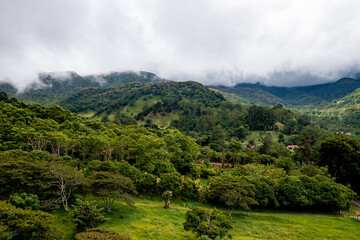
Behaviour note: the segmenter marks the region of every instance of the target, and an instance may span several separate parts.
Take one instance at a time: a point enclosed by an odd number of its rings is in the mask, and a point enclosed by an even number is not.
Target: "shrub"
[[[79,200],[81,199],[76,199],[76,203],[73,205],[71,210],[70,211],[70,215],[72,219],[72,220],[75,224],[78,231],[83,231],[87,229],[96,227],[107,220],[102,213],[102,209],[97,209],[97,205],[93,202],[86,201]]]
[[[171,190],[176,197],[179,193],[180,181],[180,176],[178,173],[174,172],[172,173],[166,173],[161,175],[160,188],[161,192],[168,191],[166,190]]]
[[[33,194],[21,193],[22,194],[15,193],[14,195],[10,196],[9,201],[11,204],[17,207],[24,208],[22,209],[38,210],[40,207],[40,202],[38,196]]]
[[[40,239],[45,240],[56,240],[62,238],[62,234],[55,229],[51,227],[54,216],[44,212],[37,210],[26,210],[16,207],[11,204],[4,201],[0,201],[0,239],[25,240],[36,240]]]
[[[233,228],[231,223],[222,213],[215,209],[206,209],[197,207],[187,212],[186,211],[184,227],[185,230],[195,232],[202,239],[214,239],[223,238],[228,235],[228,231]]]

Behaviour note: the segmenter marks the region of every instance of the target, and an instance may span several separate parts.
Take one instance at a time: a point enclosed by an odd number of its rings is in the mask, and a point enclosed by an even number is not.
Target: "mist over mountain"
[[[80,90],[87,88],[110,88],[124,84],[134,82],[144,83],[164,81],[167,81],[152,73],[146,72],[136,72],[129,71],[125,72],[112,72],[107,74],[103,74],[82,76],[74,72],[59,72],[43,73],[39,74],[39,81],[32,83],[20,92],[15,86],[5,82],[0,83],[0,91],[4,91],[13,96],[15,96],[20,100],[32,103],[38,103],[48,105],[57,104],[59,100],[63,99]]]
[[[21,100],[30,103],[39,103],[45,105],[58,104],[75,93],[75,99],[86,91],[86,101],[95,101],[95,97],[99,97],[105,92],[118,94],[118,88],[124,88],[119,92],[134,91],[146,84],[168,81],[172,81],[172,79],[165,79],[160,77],[153,73],[143,71],[139,72],[128,71],[126,72],[112,72],[107,74],[89,75],[82,76],[74,72],[59,72],[43,73],[39,74],[39,81],[28,85],[24,90],[19,91],[12,85],[6,82],[0,83],[0,91],[6,91],[10,96],[14,96]],[[344,97],[360,87],[360,77],[355,75],[355,78],[341,78],[334,82],[304,86],[289,87],[269,86],[264,84],[267,82],[245,83],[240,83],[234,86],[208,85],[209,88],[219,91],[230,101],[248,104],[258,104],[268,106],[272,106],[278,104],[300,108],[307,106],[313,107],[322,103],[329,103]],[[140,85],[133,84],[125,85],[131,83],[139,83]],[[91,98],[88,98],[91,94],[95,95]],[[114,95],[109,98],[115,100]],[[174,85],[168,85],[173,87]]]

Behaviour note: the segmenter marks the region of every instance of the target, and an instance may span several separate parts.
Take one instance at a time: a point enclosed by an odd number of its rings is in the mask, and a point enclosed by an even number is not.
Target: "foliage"
[[[226,219],[226,218],[222,213],[215,209],[206,209],[197,207],[186,212],[185,217],[184,229],[186,230],[195,232],[199,237],[206,236],[211,239],[217,239],[218,237],[222,238],[226,236],[229,230],[233,228],[233,227],[230,221]]]
[[[341,98],[352,92],[356,89],[360,87],[360,83],[357,79],[347,78],[342,78],[335,82],[318,85],[299,87],[278,87],[268,86],[257,83],[253,84],[249,83],[243,83],[233,87],[221,87],[220,90],[230,93],[239,94],[239,96],[246,97],[252,101],[261,104],[270,102],[271,104],[279,103],[301,107],[308,105],[317,105],[323,102],[330,102],[333,100]],[[249,98],[246,94],[250,95]]]
[[[250,183],[254,185],[254,199],[258,202],[259,206],[259,207],[266,208],[270,208],[279,207],[279,205],[276,194],[277,188],[277,184],[274,179],[270,178],[269,176],[265,176],[260,174],[253,174],[255,175],[245,176],[244,175],[243,179]]]
[[[130,238],[126,237],[111,230],[103,228],[90,228],[92,229],[88,229],[84,232],[78,233],[75,235],[75,239],[78,240],[130,240]]]
[[[137,193],[136,189],[131,179],[120,175],[108,172],[96,172],[88,177],[90,189],[95,196],[99,196],[104,200],[106,204],[106,208],[107,212],[110,212],[114,201],[117,200],[123,201],[130,206],[134,207],[134,201],[132,195]]]
[[[232,211],[238,207],[246,210],[250,209],[250,205],[257,205],[258,203],[254,198],[255,193],[254,192],[254,185],[238,177],[229,175],[225,175],[218,177],[213,177],[209,182],[209,191],[208,195],[210,199],[216,200],[221,202],[225,204],[229,209],[229,215],[231,221],[232,219]]]
[[[279,184],[278,197],[280,204],[286,207],[296,209],[330,210],[334,211],[341,210],[347,210],[350,206],[351,201],[355,195],[353,191],[340,184],[335,183],[333,179],[318,175],[311,177],[304,175],[299,175],[297,176],[288,176]]]
[[[233,239],[316,239],[360,239],[359,226],[360,222],[350,218],[339,217],[339,215],[314,213],[297,211],[290,211],[264,210],[258,211],[254,210],[250,212],[237,212],[233,214],[233,229],[229,231]],[[101,227],[107,228],[134,239],[149,239],[168,240],[169,238],[179,240],[194,240],[199,238],[193,232],[184,230],[183,224],[185,221],[184,217],[190,207],[184,207],[182,202],[173,202],[170,209],[163,208],[164,203],[160,201],[156,201],[142,198],[136,200],[137,210],[135,215],[132,209],[125,205],[120,203],[115,203],[116,206],[110,214],[111,218],[108,222],[104,223]],[[63,211],[57,211],[56,214],[58,222],[56,226],[69,234],[64,240],[72,240],[71,234],[68,232],[71,227],[69,223],[62,221]],[[359,211],[360,209],[352,206],[351,212]],[[226,210],[219,209],[223,214],[227,214]],[[228,222],[228,216],[224,217]]]
[[[61,202],[62,202],[64,208],[67,209],[68,207],[68,201],[76,187],[82,184],[83,184],[84,180],[82,173],[75,169],[75,168],[56,163],[52,162],[50,166],[50,171],[52,179],[53,179],[52,184],[58,188],[59,193]]]
[[[11,204],[17,207],[24,208],[22,209],[38,210],[40,207],[40,202],[38,196],[34,194],[20,193],[22,194],[15,193],[15,194],[10,196],[9,201]]]
[[[249,126],[250,130],[272,130],[276,121],[276,117],[274,112],[273,109],[267,107],[261,106],[253,105],[248,108],[247,112],[248,112],[246,117],[248,126]]]
[[[161,192],[168,191],[166,190],[172,191],[172,193],[176,196],[179,194],[180,190],[180,174],[173,172],[175,173],[166,173],[162,175],[161,176],[160,178],[161,180],[159,185]]]
[[[48,240],[54,240],[62,238],[62,234],[52,227],[51,225],[54,218],[53,216],[47,213],[42,212],[38,210],[27,210],[16,207],[4,201],[0,201],[0,239],[5,239],[22,240],[26,239],[33,240],[41,239]]]
[[[100,224],[103,223],[108,220],[104,216],[101,212],[102,212],[102,209],[97,209],[97,206],[95,202],[92,202],[85,200],[76,199],[76,201],[69,210],[69,215],[71,216],[72,220],[72,221],[76,226],[77,231],[80,232],[84,231],[87,229],[96,227]]]
[[[360,145],[359,141],[355,140],[344,135],[333,138],[330,138],[321,143],[319,151],[320,157],[319,165],[323,166],[327,166],[330,174],[334,177],[341,183],[346,184],[350,184],[353,190],[360,194],[360,184],[358,180],[360,176]]]
[[[0,198],[4,198],[6,199],[15,192],[25,192],[29,193],[36,194],[40,197],[46,197],[50,188],[49,182],[51,181],[49,174],[48,163],[43,161],[35,160],[29,160],[21,158],[17,159],[4,155],[0,155]]]

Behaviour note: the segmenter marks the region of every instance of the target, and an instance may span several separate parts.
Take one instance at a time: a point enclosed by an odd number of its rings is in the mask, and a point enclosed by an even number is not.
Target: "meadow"
[[[237,211],[233,213],[234,223],[234,229],[230,232],[234,240],[241,239],[309,239],[360,239],[360,222],[352,218],[345,218],[341,216],[328,214],[290,212],[282,211]],[[157,240],[180,240],[184,239],[193,240],[197,239],[196,235],[183,229],[184,218],[185,214],[193,205],[188,203],[180,202],[172,202],[169,209],[163,208],[164,204],[163,201],[139,199],[136,202],[136,208],[134,209],[124,204],[116,202],[111,213],[106,216],[112,218],[108,221],[100,226],[108,228],[130,237],[134,240],[152,239]],[[64,240],[71,240],[74,228],[70,220],[63,211],[59,211],[54,214],[58,217],[54,223],[57,228],[65,233]],[[359,208],[352,206],[351,211],[359,211]],[[220,209],[226,214],[226,209]]]

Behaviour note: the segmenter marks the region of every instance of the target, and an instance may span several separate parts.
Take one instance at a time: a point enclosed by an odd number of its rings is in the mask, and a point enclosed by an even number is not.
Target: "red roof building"
[[[295,148],[299,148],[299,146],[297,145],[289,145],[285,147],[290,150],[294,150]]]

